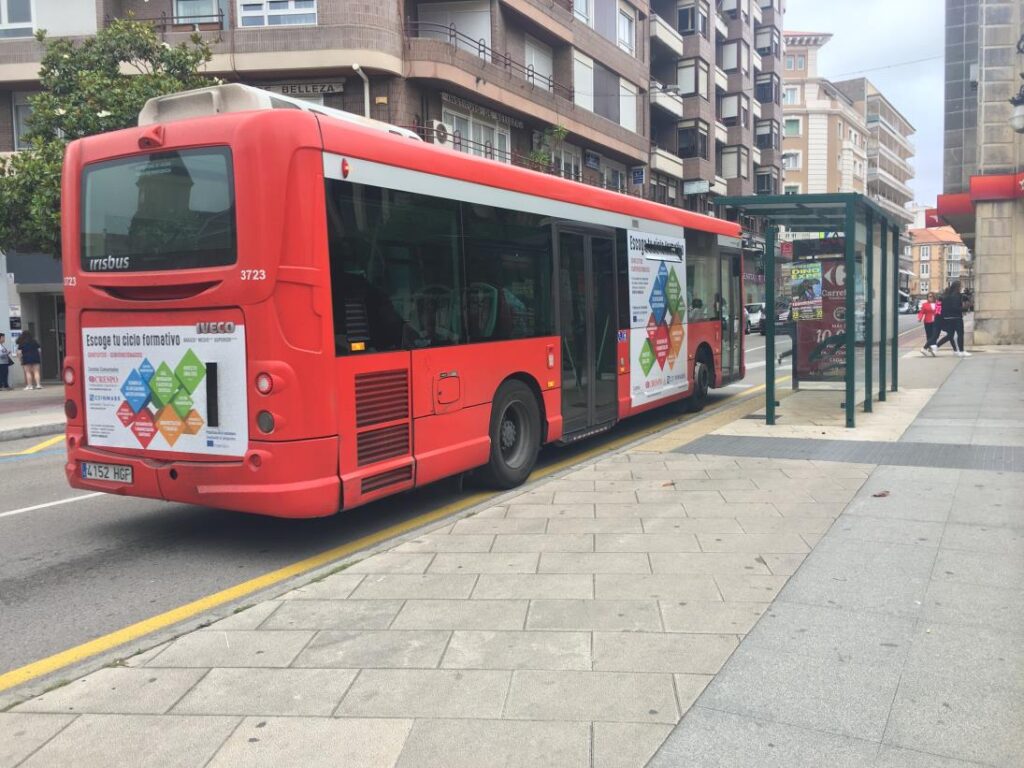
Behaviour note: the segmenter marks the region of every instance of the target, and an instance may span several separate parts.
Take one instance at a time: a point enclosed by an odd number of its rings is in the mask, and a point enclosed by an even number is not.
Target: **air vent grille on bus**
[[[409,455],[409,429],[407,423],[363,432],[357,435],[357,460],[359,467],[398,457]]]
[[[393,370],[359,374],[355,375],[355,392],[356,424],[357,428],[393,421],[409,419],[409,379],[407,370]]]
[[[361,483],[361,492],[364,494],[384,488],[388,486],[409,482],[412,478],[412,466],[406,466],[364,478]]]

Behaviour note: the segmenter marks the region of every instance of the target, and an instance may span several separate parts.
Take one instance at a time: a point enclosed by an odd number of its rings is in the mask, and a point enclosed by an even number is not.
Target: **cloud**
[[[918,202],[933,205],[942,188],[944,97],[944,4],[939,0],[862,0],[852,3],[829,0],[788,0],[784,24],[786,30],[830,32],[835,36],[822,48],[819,58],[819,74],[830,79],[844,79],[863,76],[868,78],[915,127],[916,133],[911,139],[916,148],[915,177],[910,183]]]

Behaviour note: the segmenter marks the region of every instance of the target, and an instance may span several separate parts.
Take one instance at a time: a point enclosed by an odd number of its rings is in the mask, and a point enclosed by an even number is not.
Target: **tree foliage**
[[[40,69],[41,92],[29,98],[32,111],[28,121],[28,148],[0,164],[0,249],[35,250],[60,256],[60,179],[64,152],[68,142],[82,137],[133,126],[144,103],[151,97],[211,85],[211,79],[199,71],[213,58],[209,44],[196,33],[190,41],[172,47],[160,40],[152,25],[128,18],[116,20],[89,39],[78,43],[66,38],[48,39],[44,30],[37,32],[37,39],[46,47]]]

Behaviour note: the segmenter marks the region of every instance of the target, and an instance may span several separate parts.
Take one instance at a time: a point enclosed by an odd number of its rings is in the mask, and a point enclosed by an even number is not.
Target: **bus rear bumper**
[[[251,442],[245,457],[239,460],[209,462],[162,460],[83,446],[81,434],[75,435],[68,429],[68,455],[65,470],[69,484],[75,488],[128,496],[136,496],[284,518],[308,518],[332,515],[340,510],[341,486],[337,470],[338,438],[332,437],[279,443]],[[125,484],[82,478],[82,461],[127,465],[132,467],[132,484]]]

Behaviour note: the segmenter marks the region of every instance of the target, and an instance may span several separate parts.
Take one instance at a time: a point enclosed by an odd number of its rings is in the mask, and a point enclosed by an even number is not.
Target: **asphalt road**
[[[89,496],[68,488],[63,475],[64,450],[59,445],[28,456],[0,456],[0,664],[1,674],[205,596],[459,500],[460,492],[450,480],[327,519],[296,521],[247,516],[219,510],[109,495]],[[572,448],[549,448],[542,452],[542,465],[566,460],[629,435],[638,435],[680,414],[670,406],[625,422],[610,433]],[[748,334],[747,379],[711,393],[711,405],[764,383],[764,337]],[[0,443],[0,453],[13,454],[41,442],[37,439]],[[81,500],[9,514],[14,510],[77,497]],[[789,366],[782,366],[776,376],[786,376]],[[780,339],[780,352],[789,343]]]

